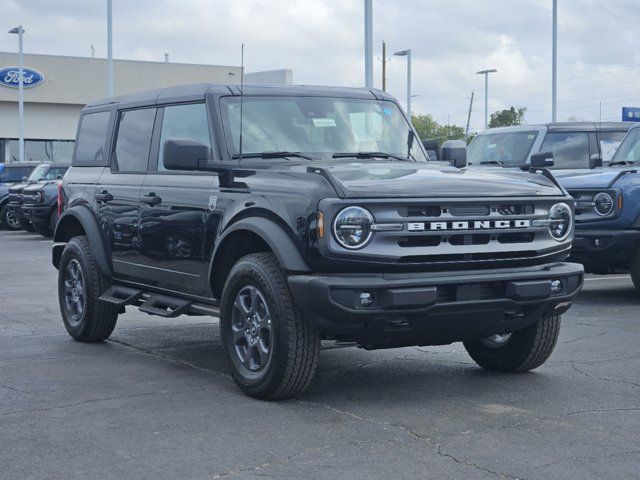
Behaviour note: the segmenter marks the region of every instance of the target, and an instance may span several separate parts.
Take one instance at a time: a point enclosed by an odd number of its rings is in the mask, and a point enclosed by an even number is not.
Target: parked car
[[[475,137],[469,146],[468,161],[470,165],[477,166],[481,165],[518,166],[529,163],[531,155],[540,152],[552,152],[554,157],[554,169],[592,168],[608,164],[625,134],[633,124],[632,122],[558,122],[541,125],[523,125],[489,129],[482,132]]]
[[[18,219],[12,210],[8,208],[9,194],[9,190],[14,184],[19,183],[26,179],[39,164],[38,162],[12,162],[10,163],[4,163],[0,164],[0,227],[12,230],[19,230],[21,226]]]
[[[37,182],[57,179],[62,178],[67,169],[67,165],[53,165],[49,163],[44,163],[37,166],[28,178],[23,182],[15,184],[9,188],[8,208],[15,214],[22,229],[30,232],[34,232],[34,227],[30,220],[22,213],[22,192],[24,188]]]
[[[220,316],[221,339],[234,380],[246,394],[263,399],[291,398],[305,389],[314,375],[322,339],[350,341],[366,349],[445,344],[462,341],[470,356],[485,369],[503,372],[529,371],[545,363],[557,341],[561,317],[583,284],[583,266],[566,262],[573,235],[573,201],[554,181],[533,169],[523,172],[468,170],[429,161],[418,136],[395,99],[381,91],[326,87],[262,86],[191,85],[129,95],[92,103],[81,111],[73,164],[63,179],[60,194],[63,211],[55,232],[52,260],[58,271],[59,299],[64,326],[74,339],[87,342],[102,341],[111,335],[120,312],[132,305],[151,315],[173,317],[183,314]],[[463,165],[467,149],[454,142],[442,145],[442,159]]]
[[[571,256],[574,260],[584,264],[586,271],[599,274],[606,274],[622,271],[630,272],[635,286],[640,292],[640,174],[638,170],[640,163],[640,125],[635,125],[624,138],[608,166],[589,171],[580,170],[557,172],[556,176],[561,184],[566,188],[576,201],[576,235]]]
[[[22,192],[22,203],[21,210],[26,219],[30,221],[36,232],[46,237],[52,237],[59,219],[58,200],[58,190],[61,180],[46,180],[34,183],[24,188]]]

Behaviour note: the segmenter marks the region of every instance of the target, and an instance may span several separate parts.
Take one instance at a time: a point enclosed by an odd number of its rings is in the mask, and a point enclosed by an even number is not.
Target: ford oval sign
[[[0,85],[12,88],[19,88],[19,67],[6,67],[1,69],[0,70]],[[24,88],[31,88],[36,86],[43,82],[44,78],[44,75],[36,70],[28,68],[23,68],[23,84]]]

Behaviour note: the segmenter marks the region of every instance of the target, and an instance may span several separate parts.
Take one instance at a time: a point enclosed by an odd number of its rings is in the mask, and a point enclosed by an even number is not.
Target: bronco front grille
[[[453,268],[482,268],[499,263],[515,265],[526,265],[549,261],[555,253],[562,256],[570,248],[571,238],[559,243],[551,236],[546,221],[551,206],[559,202],[568,202],[565,197],[543,197],[539,198],[505,199],[465,199],[419,200],[395,199],[383,201],[368,200],[364,201],[340,200],[338,205],[320,206],[327,218],[334,218],[335,213],[348,204],[356,204],[368,209],[372,214],[376,223],[386,227],[375,231],[369,243],[361,250],[346,252],[330,235],[326,241],[327,253],[331,256],[362,261],[389,262],[405,265],[412,264],[431,265],[438,267],[448,264]]]

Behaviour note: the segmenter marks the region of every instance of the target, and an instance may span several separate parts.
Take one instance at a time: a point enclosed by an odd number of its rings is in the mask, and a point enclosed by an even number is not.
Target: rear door
[[[110,242],[114,275],[120,279],[137,282],[143,281],[146,271],[140,264],[140,240],[138,228],[140,210],[139,205],[141,187],[148,168],[150,148],[155,117],[157,109],[154,107],[125,110],[118,112],[115,137],[112,147],[110,168],[106,169],[96,185],[95,196],[99,221]]]
[[[147,269],[145,276],[153,287],[204,297],[211,296],[208,280],[208,253],[210,249],[205,239],[214,236],[206,234],[207,223],[217,202],[218,177],[209,172],[189,171],[168,171],[163,164],[163,146],[168,139],[187,139],[196,141],[211,148],[211,138],[205,103],[190,103],[177,105],[169,105],[159,109],[149,174],[144,179],[141,195],[140,243],[141,255],[139,262]]]

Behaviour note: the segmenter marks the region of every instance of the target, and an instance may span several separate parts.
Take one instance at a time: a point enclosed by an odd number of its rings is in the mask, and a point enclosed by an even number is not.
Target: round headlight
[[[559,203],[552,206],[549,212],[549,218],[550,222],[549,230],[554,239],[558,241],[562,241],[566,239],[571,231],[573,218],[571,209],[567,204]]]
[[[614,201],[611,195],[605,192],[599,192],[594,197],[594,205],[596,213],[601,216],[605,216],[610,214],[613,210],[614,206]]]
[[[372,214],[367,210],[361,207],[354,206],[345,208],[339,212],[334,221],[333,229],[335,238],[340,245],[348,249],[357,249],[362,247],[368,242],[372,235],[371,226],[374,220]]]
[[[35,193],[35,201],[39,203],[44,201],[44,192],[40,190]]]

